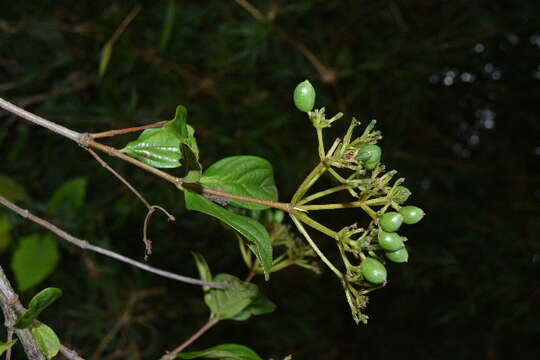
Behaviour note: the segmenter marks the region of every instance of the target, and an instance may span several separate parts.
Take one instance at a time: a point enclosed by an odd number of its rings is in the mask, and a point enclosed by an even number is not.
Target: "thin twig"
[[[73,350],[68,348],[63,345],[61,345],[60,350],[60,352],[63,356],[69,360],[85,360],[85,359],[79,356],[76,351]]]
[[[98,155],[90,148],[85,149],[105,168],[109,171],[130,189],[141,201],[147,207],[148,211],[144,221],[143,230],[143,242],[145,246],[145,262],[151,253],[152,248],[151,243],[147,235],[148,224],[151,216],[155,211],[157,209],[161,210],[168,218],[169,221],[175,221],[175,217],[165,210],[163,207],[155,205],[151,205],[130,183],[117,172],[113,169]]]
[[[80,139],[82,134],[67,128],[45,119],[39,116],[29,112],[15,105],[0,98],[0,107],[29,121],[46,128],[65,137],[74,141],[80,143]]]
[[[256,203],[283,210],[290,213],[290,205],[287,203],[274,202],[251,197],[242,196],[205,188],[197,184],[186,183],[185,185],[181,179],[144,163],[123,153],[112,147],[97,142],[93,140],[90,134],[85,134],[74,131],[59,125],[29,112],[15,105],[0,98],[0,107],[19,116],[24,119],[49,129],[76,142],[83,147],[91,147],[106,153],[111,156],[119,158],[153,174],[172,183],[178,187],[183,187],[203,194],[207,194],[249,202]]]
[[[100,163],[100,165],[109,171],[125,185],[136,197],[150,210],[152,206],[130,183],[117,172],[113,169],[97,154],[91,149],[87,148],[86,150]]]
[[[213,282],[208,282],[193,278],[180,275],[170,272],[158,269],[132,259],[114,252],[91,244],[86,241],[75,237],[54,225],[32,214],[27,210],[21,208],[1,196],[0,197],[0,204],[1,204],[25,218],[26,218],[51,231],[60,237],[84,250],[89,250],[109,257],[163,277],[191,284],[223,289],[227,288],[225,284]]]
[[[92,138],[97,139],[97,138],[112,137],[118,135],[130,133],[139,131],[163,126],[166,122],[160,122],[156,123],[142,126],[119,129],[110,130],[102,132],[96,133],[92,133],[90,134]]]
[[[6,343],[8,343],[12,341],[13,335],[13,330],[9,329],[7,329],[7,338]],[[6,351],[6,353],[5,360],[10,360],[11,358],[11,347],[9,347]]]
[[[5,325],[8,330],[12,329],[23,308],[18,299],[18,295],[14,291],[1,266],[0,267],[0,305],[2,309],[5,321]],[[36,341],[29,328],[25,329],[14,329],[15,332],[22,345],[28,359],[33,360],[45,360],[45,357],[40,350]]]
[[[169,221],[175,221],[175,217],[169,213],[163,208],[160,206],[156,205],[152,205],[149,209],[147,214],[145,217],[143,228],[143,242],[145,245],[145,254],[144,256],[145,262],[150,254],[151,254],[152,250],[152,245],[151,241],[148,237],[148,226],[151,216],[155,211],[157,209],[161,210],[163,213],[167,215]]]
[[[175,358],[177,354],[183,350],[196,340],[207,331],[219,322],[218,318],[211,316],[207,322],[196,332],[192,336],[179,346],[172,351],[167,353],[160,358],[160,360],[171,360]]]

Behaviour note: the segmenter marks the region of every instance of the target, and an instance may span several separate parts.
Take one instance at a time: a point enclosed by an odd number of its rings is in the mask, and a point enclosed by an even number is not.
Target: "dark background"
[[[45,117],[78,131],[95,132],[171,119],[178,104],[188,107],[190,123],[196,128],[203,165],[234,154],[256,154],[272,161],[281,201],[287,201],[316,161],[316,139],[306,118],[292,107],[291,94],[296,83],[309,78],[317,90],[317,106],[325,106],[330,113],[341,111],[364,122],[376,117],[383,132],[383,163],[399,170],[413,194],[409,202],[422,207],[428,214],[420,224],[408,229],[411,258],[407,265],[389,265],[389,284],[369,297],[369,325],[354,325],[339,282],[328,272],[318,276],[298,267],[274,274],[270,282],[256,281],[278,307],[275,313],[243,322],[222,322],[192,346],[193,350],[228,342],[246,344],[266,358],[280,359],[291,353],[295,359],[530,359],[538,357],[540,341],[540,225],[540,124],[538,120],[540,86],[540,3],[536,1],[252,1],[263,17],[246,11],[242,1],[2,1],[0,8],[0,96]],[[199,288],[163,279],[93,254],[85,254],[61,242],[62,262],[43,285],[62,287],[65,296],[40,318],[55,329],[62,341],[88,358],[121,317],[131,296],[144,289],[163,288],[165,293],[138,301],[100,359],[154,359],[183,341],[206,320],[207,312]],[[141,231],[145,208],[135,197],[82,149],[65,139],[0,111],[0,173],[14,178],[32,196],[27,208],[80,237],[141,260],[142,256]],[[107,157],[108,163],[128,178],[153,203],[164,206],[175,214],[178,221],[168,224],[160,214],[150,223],[154,249],[149,264],[196,277],[190,249],[203,253],[214,271],[246,276],[233,236],[214,220],[185,210],[180,193],[167,183],[125,163]],[[67,180],[81,175],[89,180],[84,210],[62,216],[47,215],[44,207],[53,192]],[[100,81],[98,72],[101,50],[136,3],[143,7],[116,42],[106,73]],[[358,211],[325,218],[335,229],[358,220]],[[13,216],[16,237],[42,230]],[[174,6],[175,19],[169,41],[161,45],[164,28]],[[105,142],[120,147],[136,136],[128,134]],[[346,130],[346,120],[334,124],[329,134],[339,136]],[[0,255],[1,262],[7,270],[14,244]],[[333,253],[335,245],[321,237],[321,247]],[[25,303],[37,289],[20,294]]]

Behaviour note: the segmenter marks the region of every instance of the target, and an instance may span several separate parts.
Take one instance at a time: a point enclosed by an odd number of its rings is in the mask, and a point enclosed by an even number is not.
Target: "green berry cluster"
[[[315,90],[307,80],[297,85],[293,95],[293,102],[299,110],[306,113],[316,130],[319,147],[320,165],[311,172],[291,201],[293,207],[292,216],[303,223],[335,239],[342,259],[345,272],[341,271],[325,257],[308,236],[304,235],[321,259],[341,279],[354,320],[366,322],[368,317],[361,312],[368,302],[366,294],[385,285],[387,281],[386,261],[401,263],[407,262],[409,256],[405,243],[408,239],[397,233],[403,224],[417,224],[424,216],[424,211],[418,207],[410,205],[403,205],[410,197],[411,191],[403,185],[405,178],[393,179],[397,170],[387,170],[382,161],[383,150],[377,143],[382,137],[381,132],[374,129],[376,121],[372,120],[365,128],[360,136],[354,137],[354,131],[361,123],[353,118],[344,136],[335,140],[327,150],[324,143],[323,131],[344,115],[339,113],[327,120],[324,108],[314,109],[315,101]],[[310,217],[312,212],[318,210],[346,209],[359,208],[367,214],[370,220],[367,226],[361,227],[355,223],[338,231],[334,231]],[[324,173],[331,175],[340,185],[304,197],[313,183]],[[354,201],[335,204],[310,204],[313,200],[328,196],[338,191],[348,191]]]

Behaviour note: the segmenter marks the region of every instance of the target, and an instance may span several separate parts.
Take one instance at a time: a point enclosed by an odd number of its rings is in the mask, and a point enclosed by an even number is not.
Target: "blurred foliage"
[[[317,104],[364,121],[376,118],[383,133],[383,162],[400,170],[413,194],[409,202],[427,210],[426,220],[409,231],[411,259],[407,265],[390,265],[388,286],[371,297],[369,326],[355,326],[336,280],[328,273],[318,276],[296,267],[273,275],[269,283],[257,280],[278,309],[273,314],[238,323],[221,323],[189,349],[202,349],[223,343],[243,343],[265,357],[281,358],[291,352],[295,359],[408,358],[464,359],[533,358],[540,350],[540,241],[540,189],[538,95],[540,88],[540,3],[532,0],[518,1],[341,1],[337,0],[257,1],[250,3],[260,12],[246,11],[246,1],[21,1],[0,3],[0,96],[43,116],[79,131],[94,132],[141,125],[172,118],[176,105],[185,105],[197,134],[204,167],[222,157],[240,154],[260,155],[273,163],[281,200],[287,200],[316,160],[316,141],[305,117],[293,108],[290,94],[298,82],[309,78],[318,92]],[[56,330],[62,342],[90,358],[154,359],[184,340],[205,321],[207,314],[200,289],[161,278],[59,242],[62,260],[44,285],[62,288],[64,295],[41,319]],[[74,143],[2,112],[0,116],[0,173],[13,179],[28,195],[18,202],[77,236],[132,257],[143,258],[142,227],[146,208],[119,182]],[[185,210],[179,192],[169,185],[123,162],[107,158],[108,163],[132,182],[153,203],[166,207],[178,220],[169,224],[163,216],[155,215],[149,229],[154,248],[149,264],[196,277],[190,250],[202,252],[215,271],[246,276],[234,237],[213,220]],[[76,214],[50,211],[51,195],[65,182],[78,176],[87,179],[86,200]],[[8,264],[18,240],[42,229],[0,208],[2,219],[9,221],[13,240],[0,256],[1,264]],[[333,220],[336,229],[355,220],[349,211]],[[119,148],[137,136],[125,135],[105,141]],[[98,73],[106,45],[113,46],[101,79]],[[117,38],[110,40],[137,6],[141,8]],[[337,134],[344,132],[346,121],[331,128]],[[36,290],[20,293],[25,303]],[[326,240],[321,246],[331,250],[334,245]]]

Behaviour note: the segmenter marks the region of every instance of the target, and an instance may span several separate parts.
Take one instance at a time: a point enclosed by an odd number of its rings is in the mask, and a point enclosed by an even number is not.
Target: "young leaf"
[[[120,150],[148,165],[158,168],[175,168],[181,166],[180,160],[182,159],[182,154],[180,148],[180,140],[178,136],[168,124],[160,128],[148,129],[142,132],[138,139],[127,144],[127,146]]]
[[[32,329],[32,333],[40,349],[47,359],[51,359],[57,355],[60,349],[61,345],[59,340],[56,334],[51,328],[44,324],[39,324],[38,326]]]
[[[208,292],[208,296],[205,296],[205,301],[209,307],[213,315],[217,317],[221,320],[233,319],[248,306],[257,295],[258,293],[258,287],[254,284],[250,283],[246,283],[231,275],[227,274],[219,274],[214,279],[214,281],[227,283],[228,287],[226,290],[212,289]]]
[[[42,282],[55,268],[59,259],[59,254],[56,242],[52,235],[46,234],[47,235],[34,234],[21,238],[19,241],[12,258],[11,267],[14,273],[17,284],[20,291],[24,291]]]
[[[0,356],[7,350],[11,348],[17,341],[17,339],[15,339],[9,342],[0,342]]]
[[[194,257],[199,274],[200,279],[204,281],[208,281],[208,282],[212,281],[212,276],[208,265],[205,259],[201,254],[194,252],[192,252],[192,256]],[[206,293],[210,288],[206,286],[203,286],[203,289]]]
[[[194,135],[194,129],[187,124],[187,110],[182,106],[178,106],[173,120],[167,122],[163,127],[144,130],[137,140],[128,143],[121,151],[151,166],[158,168],[175,168],[181,166],[181,159],[188,158],[186,171],[191,170],[201,171],[201,167],[198,159],[199,152]],[[185,153],[189,150],[189,154]]]
[[[263,360],[256,352],[245,346],[237,344],[223,344],[216,346],[204,350],[186,353],[180,353],[176,358],[185,359],[189,359],[204,358],[217,359],[240,360]]]
[[[268,233],[262,224],[251,218],[233,213],[198,194],[189,191],[185,191],[185,200],[187,209],[201,212],[219,219],[230,226],[251,242],[250,248],[256,255],[263,267],[266,279],[268,280],[272,263],[272,247],[270,238]]]
[[[261,315],[273,312],[277,306],[267,298],[263,294],[259,293],[246,308],[237,314],[232,320],[243,321],[249,319],[252,315],[254,316]]]
[[[273,176],[273,169],[271,164],[266,160],[262,158],[254,156],[233,156],[219,160],[206,169],[200,181],[204,186],[213,189],[223,191],[237,195],[253,197],[265,200],[277,201],[278,195]],[[230,200],[230,202],[239,206],[250,209],[261,210],[268,208],[267,206],[236,200]]]
[[[70,180],[61,185],[53,194],[47,205],[47,211],[52,214],[58,215],[73,214],[80,210],[84,203],[86,195],[87,179],[83,177],[79,177]]]
[[[14,326],[15,328],[19,329],[23,329],[31,325],[34,319],[38,317],[40,313],[62,295],[62,291],[57,288],[46,288],[34,296],[30,301],[28,310],[18,319]]]

